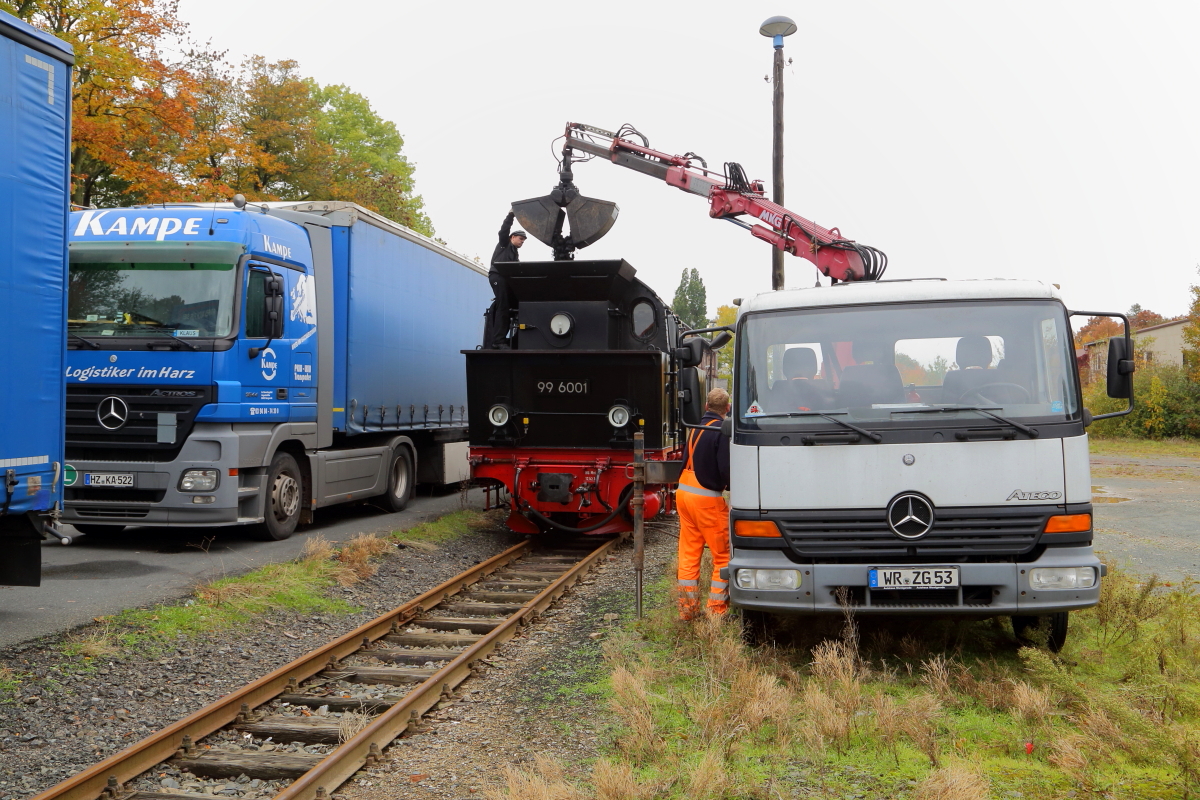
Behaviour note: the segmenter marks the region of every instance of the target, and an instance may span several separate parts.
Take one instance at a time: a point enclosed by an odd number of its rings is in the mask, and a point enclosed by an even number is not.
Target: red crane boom
[[[613,163],[657,178],[686,192],[704,197],[709,201],[709,216],[715,219],[726,219],[746,229],[754,236],[786,252],[809,260],[825,275],[837,281],[875,280],[882,276],[887,264],[886,255],[878,249],[844,238],[837,228],[827,229],[790,211],[766,198],[762,181],[748,181],[740,165],[730,162],[725,165],[726,175],[709,169],[703,159],[692,153],[673,155],[651,149],[644,136],[628,125],[612,132],[584,124],[568,122],[565,131],[563,169],[569,171],[571,162],[586,160],[573,154],[574,150],[608,159]],[[738,217],[753,218],[755,222],[748,222]],[[629,137],[642,139],[641,145]]]

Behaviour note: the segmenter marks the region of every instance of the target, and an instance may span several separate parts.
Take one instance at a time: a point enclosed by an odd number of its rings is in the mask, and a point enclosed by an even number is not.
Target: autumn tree
[[[1187,316],[1188,322],[1184,325],[1182,334],[1185,346],[1184,355],[1184,364],[1189,379],[1194,382],[1200,383],[1200,285],[1191,285],[1189,289],[1191,296],[1191,302]],[[1196,270],[1200,273],[1200,265]]]
[[[1127,313],[1130,323],[1131,330],[1138,330],[1160,324],[1168,321],[1167,318],[1148,309],[1143,309],[1140,304],[1134,303]]]
[[[681,281],[676,291],[672,305],[672,309],[688,327],[695,329],[708,328],[706,289],[696,267],[689,269],[685,268],[682,274]]]
[[[73,76],[72,202],[86,205],[173,199],[180,183],[170,163],[171,142],[186,134],[192,124],[189,110],[194,79],[185,67],[166,58],[160,46],[166,41],[184,35],[187,26],[178,17],[176,0],[0,0],[1,8],[73,45],[76,61]]]

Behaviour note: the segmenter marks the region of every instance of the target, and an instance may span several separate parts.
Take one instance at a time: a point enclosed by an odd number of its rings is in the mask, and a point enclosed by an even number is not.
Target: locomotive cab
[[[627,507],[632,488],[633,433],[642,431],[648,468],[646,516],[670,507],[669,487],[681,469],[682,420],[698,415],[704,399],[702,378],[695,366],[684,366],[689,348],[676,352],[684,327],[661,299],[636,277],[636,270],[624,260],[499,263],[492,267],[506,280],[511,334],[507,348],[466,351],[472,475],[477,481],[507,488],[511,529],[528,533],[552,530],[607,534],[631,529]]]

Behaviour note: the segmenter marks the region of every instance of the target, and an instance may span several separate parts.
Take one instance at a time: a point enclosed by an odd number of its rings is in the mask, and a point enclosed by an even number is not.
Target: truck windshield
[[[1073,346],[1064,306],[1054,301],[938,302],[791,310],[747,315],[739,335],[737,408],[740,426],[762,429],[799,428],[830,425],[825,417],[787,412],[836,411],[841,420],[864,422],[869,429],[919,425],[995,425],[999,422],[967,407],[986,409],[1009,420],[1063,421],[1078,418],[1079,404],[1073,370]]]
[[[132,337],[167,332],[178,337],[225,337],[231,332],[235,294],[236,265],[229,263],[74,263],[70,265],[68,296],[68,328],[73,333],[87,337]]]

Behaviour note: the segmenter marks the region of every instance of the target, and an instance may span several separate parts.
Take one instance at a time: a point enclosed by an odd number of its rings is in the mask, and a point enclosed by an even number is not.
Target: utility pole
[[[773,75],[773,132],[772,155],[772,201],[781,206],[784,205],[783,134],[783,104],[784,100],[783,83],[783,38],[795,32],[798,28],[792,19],[782,16],[768,18],[760,27],[760,34],[772,38],[774,50]],[[784,289],[784,251],[778,248],[773,248],[771,274],[773,290]]]

